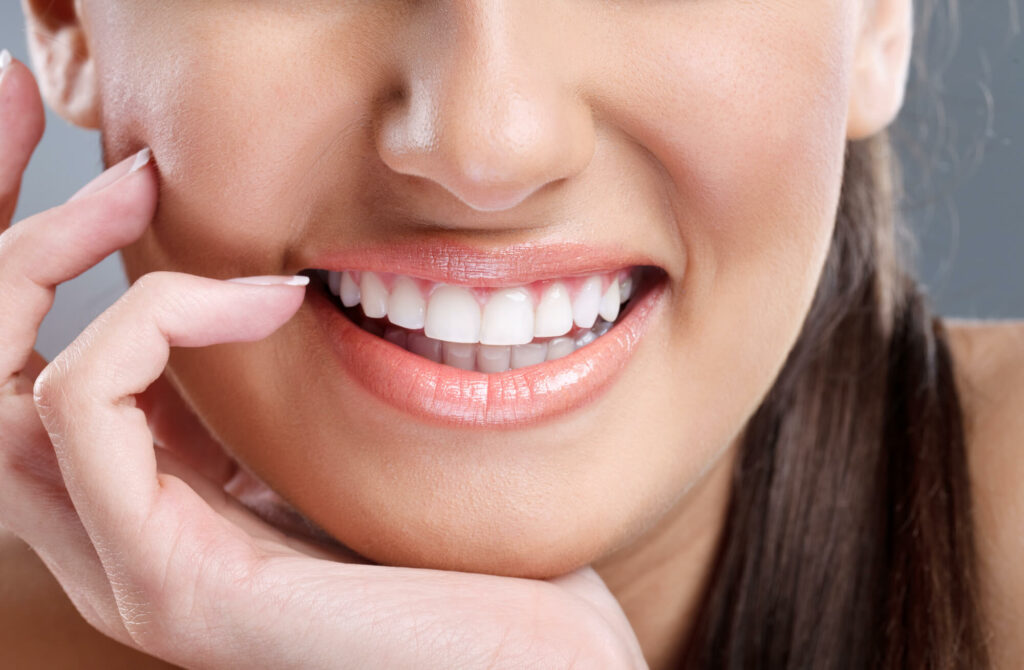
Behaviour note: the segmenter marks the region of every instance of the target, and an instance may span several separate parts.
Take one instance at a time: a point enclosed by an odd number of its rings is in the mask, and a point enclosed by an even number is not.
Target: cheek
[[[161,174],[161,202],[154,227],[125,254],[129,266],[140,272],[162,268],[217,275],[271,272],[285,263],[289,242],[299,234],[327,181],[353,190],[360,179],[361,160],[325,165],[324,157],[340,150],[350,157],[372,149],[365,141],[366,92],[376,90],[387,69],[370,43],[374,31],[345,24],[367,23],[357,15],[335,17],[330,33],[300,12],[268,21],[264,9],[226,2],[224,9],[205,7],[186,22],[177,10],[161,5],[147,12],[111,10],[109,36],[100,28],[97,42],[119,44],[118,50],[98,50],[99,71],[119,74],[102,80],[104,142],[108,156],[120,156],[144,141],[153,148]],[[324,52],[345,67],[324,67]],[[156,38],[157,42],[131,43],[132,35]]]
[[[809,3],[797,10],[763,2],[740,9],[739,3],[680,5],[671,19],[637,26],[635,43],[623,43],[617,56],[632,67],[620,69],[602,98],[615,101],[611,122],[649,150],[666,173],[679,247],[686,249],[686,275],[673,288],[673,328],[666,350],[672,352],[679,417],[704,417],[684,428],[686,433],[705,445],[722,445],[734,436],[768,391],[796,338],[814,294],[831,238],[842,177],[850,61],[853,47],[853,3]],[[631,91],[629,98],[613,91]]]

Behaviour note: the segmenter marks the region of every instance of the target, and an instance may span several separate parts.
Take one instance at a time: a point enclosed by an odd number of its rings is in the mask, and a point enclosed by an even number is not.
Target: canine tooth
[[[588,328],[592,327],[598,315],[601,299],[601,277],[593,276],[585,280],[572,305],[574,322],[581,328]]]
[[[572,329],[573,319],[572,304],[567,287],[561,282],[556,282],[545,290],[537,307],[534,328],[534,337],[554,337],[564,335]]]
[[[411,352],[438,363],[442,362],[443,358],[441,341],[430,338],[421,333],[409,333],[407,337],[407,349]]]
[[[396,278],[391,292],[387,308],[387,313],[389,321],[394,324],[412,330],[417,330],[423,328],[426,308],[426,304],[416,283],[408,277],[400,276]]]
[[[401,328],[390,326],[385,329],[384,335],[384,339],[393,343],[405,349],[407,345],[407,331]]]
[[[476,298],[467,290],[455,286],[443,285],[436,288],[430,297],[427,305],[424,329],[427,337],[457,343],[475,343],[479,341],[481,328],[481,312]]]
[[[335,296],[339,296],[340,289],[341,273],[332,271],[327,273],[327,281],[330,292]]]
[[[480,344],[477,352],[476,367],[480,372],[489,373],[499,373],[508,370],[510,366],[511,346],[504,346],[486,345]]]
[[[601,317],[607,321],[612,322],[618,317],[620,305],[620,291],[619,282],[614,278],[602,297],[599,308],[599,313]]]
[[[341,273],[340,288],[340,297],[344,306],[349,307],[359,304],[361,297],[361,293],[360,288],[353,278],[350,272],[346,271]]]
[[[387,315],[388,291],[377,274],[363,271],[361,277],[361,283],[360,288],[363,310],[366,316],[373,318],[383,318]]]
[[[446,342],[443,343],[443,360],[444,364],[462,369],[471,371],[475,369],[477,344],[468,343]]]
[[[523,288],[509,288],[495,292],[488,301],[483,311],[480,333],[480,343],[490,345],[518,345],[530,342],[534,335],[534,310],[529,292]]]
[[[574,352],[576,348],[575,343],[572,338],[566,337],[559,337],[548,342],[547,360],[549,361],[558,359],[568,355]]]
[[[548,345],[546,342],[536,342],[512,347],[511,346],[510,366],[513,370],[541,363],[547,359]]]

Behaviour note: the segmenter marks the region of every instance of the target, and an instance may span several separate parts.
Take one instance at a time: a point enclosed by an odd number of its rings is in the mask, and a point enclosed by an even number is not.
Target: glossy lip
[[[367,391],[392,406],[424,420],[449,426],[487,428],[515,428],[561,416],[595,400],[608,389],[631,358],[662,300],[667,285],[666,276],[662,274],[654,285],[640,287],[632,304],[610,331],[590,344],[563,358],[520,369],[493,374],[462,370],[430,361],[360,328],[347,318],[323,290],[308,292],[307,297],[343,369]],[[537,275],[546,271],[543,265],[515,276],[517,282],[546,278]],[[454,274],[468,278],[474,270],[460,266]],[[559,268],[560,276],[565,276],[567,268],[564,259]]]
[[[502,247],[495,250],[483,250],[448,242],[420,242],[382,246],[370,246],[314,255],[301,260],[301,266],[336,271],[363,271],[384,272],[412,276],[433,282],[485,288],[517,286],[543,280],[593,273],[603,273],[633,266],[660,266],[657,262],[644,254],[624,252],[621,248],[602,248],[574,242],[548,243],[527,243]]]

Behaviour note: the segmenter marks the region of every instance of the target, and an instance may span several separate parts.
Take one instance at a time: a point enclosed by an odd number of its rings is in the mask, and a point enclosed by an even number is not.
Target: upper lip
[[[333,271],[354,270],[384,272],[413,276],[440,283],[481,287],[505,287],[568,276],[604,272],[637,265],[660,265],[646,254],[617,247],[598,246],[578,242],[526,243],[483,249],[463,244],[435,240],[381,245],[367,245],[310,254],[301,260],[305,267]]]

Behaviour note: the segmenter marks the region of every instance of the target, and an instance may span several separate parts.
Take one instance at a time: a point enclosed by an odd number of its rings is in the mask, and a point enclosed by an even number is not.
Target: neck
[[[634,541],[592,565],[620,603],[636,634],[651,670],[676,667],[695,617],[711,569],[726,516],[737,446],[733,445],[723,453],[711,467],[655,524]]]

